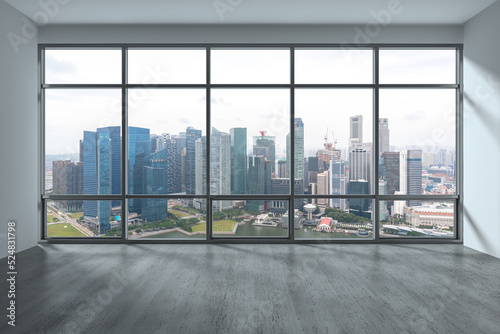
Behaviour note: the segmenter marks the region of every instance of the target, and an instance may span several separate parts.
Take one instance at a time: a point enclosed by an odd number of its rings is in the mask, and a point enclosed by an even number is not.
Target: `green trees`
[[[329,217],[342,223],[366,223],[371,221],[371,220],[364,217],[358,216],[354,214],[345,212],[345,211],[335,208],[327,207],[325,210],[325,214]]]

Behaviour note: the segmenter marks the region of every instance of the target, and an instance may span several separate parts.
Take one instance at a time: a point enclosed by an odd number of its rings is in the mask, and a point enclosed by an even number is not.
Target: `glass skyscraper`
[[[230,128],[231,148],[231,194],[247,194],[247,128]]]

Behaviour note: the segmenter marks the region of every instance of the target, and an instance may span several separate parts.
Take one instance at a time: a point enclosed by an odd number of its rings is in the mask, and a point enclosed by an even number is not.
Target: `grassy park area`
[[[216,232],[229,232],[233,231],[234,227],[237,222],[232,220],[221,220],[217,221],[213,221],[213,231]],[[206,230],[206,223],[205,222],[195,225],[193,225],[192,228],[193,232],[201,232],[201,231],[205,232]]]
[[[47,236],[52,237],[83,237],[87,236],[68,223],[61,223],[57,224],[47,225]]]
[[[75,213],[71,213],[70,216],[70,217],[74,219],[78,219],[82,217],[83,216],[83,212],[73,212]]]
[[[192,215],[185,212],[180,211],[172,209],[171,210],[170,208],[169,213],[171,213],[181,218],[190,216]]]

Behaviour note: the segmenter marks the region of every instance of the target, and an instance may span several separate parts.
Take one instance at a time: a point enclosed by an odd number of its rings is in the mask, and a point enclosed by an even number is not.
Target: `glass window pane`
[[[372,177],[373,169],[372,157],[373,153],[372,136],[373,93],[371,89],[297,89],[295,96],[295,178],[303,180],[304,193],[321,195],[368,194],[373,193]]]
[[[455,201],[451,200],[445,201],[422,201],[411,200],[407,201],[380,201],[380,237],[455,237]]]
[[[129,172],[129,194],[171,194],[175,193],[200,194],[206,194],[206,183],[201,180],[201,174],[197,177],[197,173],[206,173],[206,147],[204,134],[206,127],[206,91],[202,89],[129,89],[129,137],[128,150]],[[133,211],[140,213],[140,208],[133,205],[135,198],[132,202]]]
[[[185,239],[206,240],[206,199],[153,199],[143,198],[138,200],[134,205],[140,203],[141,209],[140,213],[134,212],[134,206],[129,203],[128,230],[128,239]]]
[[[206,82],[206,49],[151,49],[147,50],[137,49],[130,49],[128,52],[128,83],[133,84],[203,84]]]
[[[288,89],[214,89],[212,93],[211,120],[212,129],[211,140],[211,194],[216,195],[243,194],[290,194],[289,176],[284,172],[280,172],[279,166],[286,165],[289,149],[288,145],[290,125],[290,94]]]
[[[73,200],[61,200],[57,201],[47,201],[46,210],[47,237],[121,237],[121,201],[118,200],[114,201],[103,200],[97,201]]]
[[[380,102],[379,143],[380,149],[379,166],[380,194],[395,194],[418,195],[424,194],[437,195],[452,195],[456,193],[456,93],[454,89],[382,89],[380,93]]]
[[[121,91],[117,89],[51,89],[45,91],[45,192],[60,195],[73,194],[121,194]]]
[[[95,49],[91,50],[71,49],[62,50],[60,49],[45,49],[45,83],[50,84],[121,84],[122,77],[121,70],[121,60],[122,58],[120,49]]]
[[[380,72],[380,84],[456,84],[456,50],[452,50],[380,50],[379,56]]]
[[[256,50],[246,49],[240,50],[212,49],[211,54],[211,83],[216,84],[285,84],[290,83],[290,50]]]
[[[220,200],[214,200],[212,208],[213,210],[212,216],[213,220],[212,227],[214,236],[219,237],[288,237],[288,205],[289,201],[287,199],[273,200],[235,200],[230,201]]]
[[[348,238],[358,238],[373,239],[373,216],[374,208],[372,199],[345,199],[341,198],[335,199],[321,198],[315,199],[303,199],[303,210],[298,211],[298,224],[295,231],[295,239],[325,239]]]
[[[373,83],[373,50],[344,49],[296,49],[295,54],[295,84],[369,84]]]

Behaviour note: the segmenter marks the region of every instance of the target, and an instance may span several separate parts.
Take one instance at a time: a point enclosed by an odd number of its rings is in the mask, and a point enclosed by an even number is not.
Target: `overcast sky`
[[[455,90],[400,90],[388,89],[380,91],[380,117],[389,118],[390,143],[397,146],[430,145],[434,143],[437,147],[454,146]],[[78,144],[84,130],[95,131],[97,127],[121,125],[121,89],[84,90],[50,89],[46,91],[46,153],[51,154],[70,154],[78,152]],[[295,116],[303,119],[305,130],[305,149],[307,153],[322,147],[327,129],[329,140],[336,139],[338,148],[346,148],[349,136],[349,117],[362,114],[364,125],[363,134],[365,142],[372,142],[373,93],[371,89],[297,89],[295,96]],[[211,98],[212,126],[225,133],[234,127],[246,127],[248,132],[248,148],[251,149],[252,137],[262,130],[276,137],[278,154],[284,152],[289,128],[290,92],[286,89],[213,89]],[[129,90],[129,125],[149,128],[155,134],[184,132],[188,125],[205,132],[206,89],[140,89]],[[283,50],[257,51],[253,50],[213,50],[211,83],[249,84],[290,83],[290,52]],[[154,51],[135,50],[129,52],[129,82],[138,84],[173,83],[204,84],[206,79],[205,50],[160,50]],[[295,83],[372,84],[372,51],[314,50],[296,50]],[[121,50],[98,50],[78,51],[48,50],[46,54],[46,83],[70,83],[121,84]],[[380,53],[380,83],[454,83],[454,51],[394,51]]]

